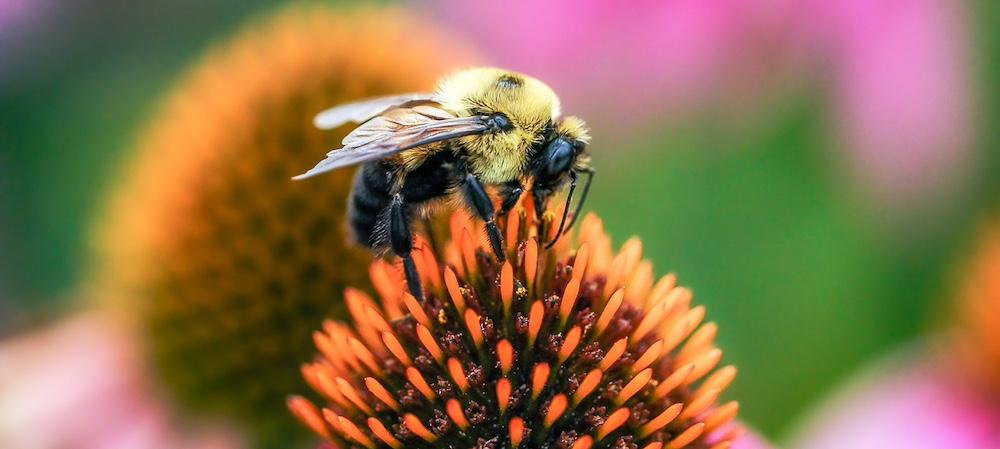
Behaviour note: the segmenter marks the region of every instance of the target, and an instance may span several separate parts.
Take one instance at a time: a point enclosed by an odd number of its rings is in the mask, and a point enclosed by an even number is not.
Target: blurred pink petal
[[[228,434],[213,431],[198,432],[173,426],[168,409],[157,400],[148,384],[129,335],[108,318],[97,315],[86,315],[70,319],[44,330],[0,342],[0,447],[24,449],[182,449],[187,448],[222,449],[239,447]]]
[[[731,449],[769,449],[773,447],[754,432],[748,432],[733,442]]]
[[[618,2],[600,0],[535,2],[526,0],[499,2],[471,2],[460,0],[440,0],[431,4],[447,24],[471,37],[490,57],[495,64],[532,74],[551,84],[564,99],[567,111],[595,119],[615,119],[625,122],[648,119],[650,114],[691,104],[709,93],[721,79],[730,79],[734,66],[751,58],[756,49],[747,48],[754,23],[760,16],[760,9],[747,2],[736,0],[693,0]]]
[[[748,117],[760,115],[759,99],[779,87],[795,89],[794,77],[811,74],[828,80],[839,131],[837,141],[848,154],[858,180],[881,197],[893,200],[924,200],[930,191],[946,196],[961,187],[970,157],[970,100],[966,36],[958,2],[947,0],[773,0],[762,4],[736,0],[691,0],[616,2],[608,0],[472,2],[461,0],[437,0],[430,3],[439,18],[477,43],[495,64],[530,73],[550,83],[564,99],[567,111],[605,125],[599,136],[634,132],[636,125],[662,123],[668,114],[702,109],[713,102],[724,106],[717,115],[737,111]]]
[[[890,362],[864,375],[847,387],[835,393],[832,400],[822,406],[797,435],[791,448],[812,449],[885,449],[889,448],[912,449],[1000,449],[1000,400],[969,388],[969,384],[958,379],[950,369],[935,362],[922,351]]]
[[[844,137],[844,145],[853,155],[853,162],[862,180],[884,196],[915,199],[930,188],[948,187],[968,165],[970,149],[970,101],[967,49],[960,10],[962,3],[948,0],[812,0],[803,2],[805,13],[801,23],[811,40],[819,43],[818,56],[831,70],[834,104]]]

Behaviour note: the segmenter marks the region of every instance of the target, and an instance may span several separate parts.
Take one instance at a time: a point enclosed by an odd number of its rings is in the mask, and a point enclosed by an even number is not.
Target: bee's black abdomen
[[[389,189],[390,191],[392,168],[382,163],[371,163],[363,165],[355,175],[351,196],[349,201],[348,214],[349,225],[354,239],[357,243],[373,249],[381,249],[385,244],[376,234],[381,216],[390,203]]]
[[[395,178],[400,172],[398,168],[384,161],[365,164],[356,173],[348,209],[349,226],[356,242],[374,250],[379,251],[387,248],[387,212],[392,200]],[[417,168],[407,173],[399,191],[404,203],[407,219],[416,206],[444,196],[455,183],[454,166],[453,162],[454,154],[450,151],[443,151],[429,157]]]

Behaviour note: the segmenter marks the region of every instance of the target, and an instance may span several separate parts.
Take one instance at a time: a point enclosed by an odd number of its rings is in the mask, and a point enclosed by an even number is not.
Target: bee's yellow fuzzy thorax
[[[494,68],[474,68],[455,73],[443,79],[438,83],[436,96],[445,108],[461,115],[490,114],[500,113],[509,118],[515,129],[509,132],[466,138],[462,140],[470,154],[470,162],[483,181],[490,183],[503,183],[517,178],[527,164],[531,146],[546,126],[560,115],[560,101],[551,88],[537,79],[515,72]]]

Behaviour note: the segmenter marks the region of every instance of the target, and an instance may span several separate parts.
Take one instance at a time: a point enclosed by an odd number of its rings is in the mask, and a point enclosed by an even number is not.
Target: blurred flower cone
[[[96,231],[97,269],[90,284],[94,297],[131,317],[142,330],[157,374],[174,398],[191,410],[219,414],[243,424],[263,447],[288,447],[305,435],[282,408],[285,393],[304,388],[294,366],[310,358],[310,334],[326,316],[344,317],[344,304],[337,300],[347,285],[366,287],[370,254],[347,244],[344,213],[353,171],[343,170],[300,183],[288,179],[310,168],[344,137],[347,127],[332,132],[313,129],[312,118],[318,112],[333,105],[372,96],[430,89],[437,77],[469,61],[469,52],[428,24],[396,9],[343,10],[316,6],[292,8],[246,29],[231,41],[208,53],[168,96],[162,109],[140,137],[121,184],[116,187]]]
[[[964,267],[953,305],[956,312],[948,328],[934,340],[883,364],[834,396],[799,433],[795,447],[806,449],[830,449],[847,447],[860,449],[894,447],[904,448],[995,449],[1000,447],[1000,222],[996,222],[983,233],[972,256]]]
[[[45,328],[0,342],[0,447],[15,449],[223,449],[244,447],[232,434],[220,429],[193,429],[188,422],[182,427],[164,403],[159,400],[148,380],[143,361],[126,329],[106,315],[92,313],[73,317]]]
[[[380,294],[380,303],[355,289],[345,295],[354,323],[350,325],[328,320],[314,336],[320,355],[301,370],[308,383],[328,401],[322,409],[302,397],[289,398],[289,407],[309,427],[338,447],[393,448],[414,447],[533,448],[586,449],[600,447],[629,448],[728,448],[744,433],[735,423],[737,402],[719,403],[720,396],[737,375],[734,366],[718,367],[723,352],[715,346],[716,324],[704,322],[705,308],[691,305],[691,290],[677,286],[673,274],[655,280],[650,262],[643,260],[641,241],[632,238],[616,253],[599,219],[590,215],[581,222],[578,246],[565,236],[549,251],[537,236],[551,234],[551,213],[538,227],[533,216],[518,208],[505,220],[507,262],[499,265],[475,224],[462,213],[453,215],[450,240],[440,249],[425,243],[439,239],[419,238],[416,256],[427,298],[419,301],[403,290],[400,270],[382,261],[374,263],[372,280]],[[749,439],[739,447],[761,447],[760,441]]]

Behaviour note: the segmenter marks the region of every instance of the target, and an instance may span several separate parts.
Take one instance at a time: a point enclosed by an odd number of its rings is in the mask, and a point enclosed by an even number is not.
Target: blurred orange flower
[[[171,92],[162,108],[139,138],[125,171],[124,181],[115,187],[96,232],[97,267],[90,282],[92,296],[136,322],[151,353],[154,371],[172,396],[188,409],[233,418],[256,436],[259,444],[284,447],[306,434],[281,408],[286,392],[305,386],[293,367],[311,354],[309,335],[325,316],[344,316],[343,303],[331,300],[348,285],[366,286],[370,254],[348,244],[342,225],[353,172],[347,169],[303,183],[289,181],[337,145],[348,130],[324,131],[313,128],[312,116],[330,106],[370,96],[429,89],[440,75],[471,59],[469,50],[405,10],[390,8],[345,9],[298,5],[251,25],[230,41],[211,51]]]

